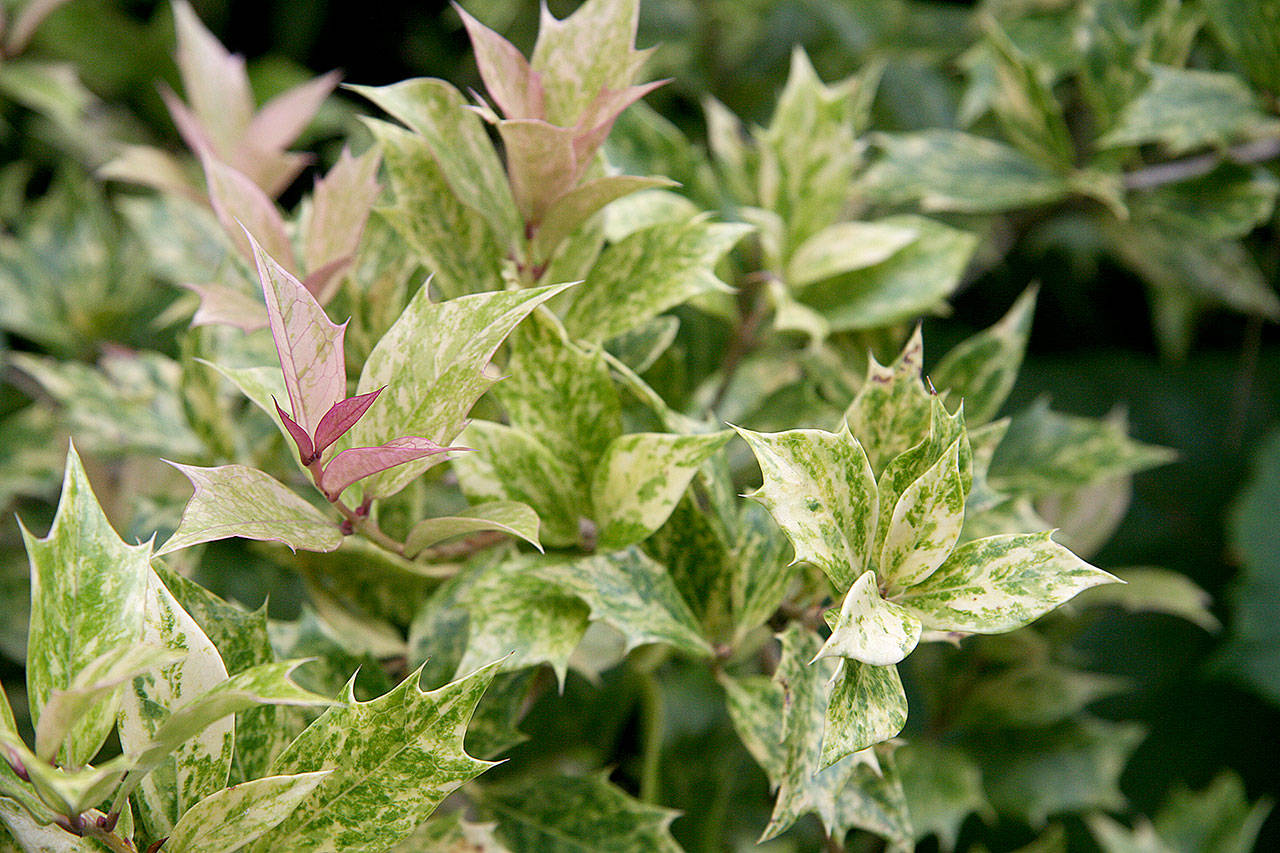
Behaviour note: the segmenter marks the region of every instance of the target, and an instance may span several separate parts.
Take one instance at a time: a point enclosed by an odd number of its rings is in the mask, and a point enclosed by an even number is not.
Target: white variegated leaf
[[[318,784],[329,776],[331,771],[317,771],[292,775],[270,776],[220,790],[195,803],[174,826],[163,846],[166,853],[232,853],[255,840],[288,817]]]
[[[881,597],[874,571],[866,571],[848,590],[842,608],[833,620],[831,634],[814,659],[845,657],[880,667],[898,663],[913,651],[919,640],[922,628],[920,620],[896,604]]]
[[[820,766],[826,768],[863,750],[896,736],[902,729],[907,718],[907,699],[895,665],[878,666],[847,658],[835,678],[828,705]]]
[[[962,436],[929,468],[903,491],[893,509],[880,554],[879,571],[889,589],[906,588],[921,582],[932,574],[954,548],[963,528],[966,493],[959,465],[960,449],[965,440]]]

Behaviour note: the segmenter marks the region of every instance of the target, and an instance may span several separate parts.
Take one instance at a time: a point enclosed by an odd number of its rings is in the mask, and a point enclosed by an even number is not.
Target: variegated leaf
[[[453,537],[487,531],[499,531],[523,539],[541,550],[538,537],[539,519],[535,511],[526,504],[515,501],[492,501],[471,507],[454,515],[425,519],[414,526],[405,540],[405,555],[411,558],[423,549]]]
[[[652,188],[672,186],[673,182],[661,177],[643,177],[627,175],[613,175],[584,182],[565,193],[551,203],[541,220],[531,246],[533,259],[537,260],[549,258],[561,243],[580,225],[611,202],[633,193]]]
[[[881,263],[912,242],[919,236],[918,230],[907,225],[851,221],[832,224],[807,240],[793,252],[786,271],[786,284],[797,289],[826,278]]]
[[[749,676],[737,679],[721,673],[718,679],[726,694],[726,707],[735,730],[744,746],[764,771],[774,787],[787,771],[787,746],[779,736],[784,715],[784,691],[777,683],[764,676]]]
[[[663,568],[633,546],[616,552],[564,560],[547,559],[530,568],[529,574],[550,582],[583,600],[590,607],[592,619],[605,621],[625,635],[627,651],[645,643],[665,643],[698,657],[710,653],[710,646],[701,635],[697,620]]]
[[[95,497],[74,446],[68,449],[61,498],[48,536],[38,540],[23,527],[22,532],[29,559],[32,589],[26,672],[31,718],[36,727],[55,690],[72,688],[80,672],[104,656],[135,645],[142,637],[146,580],[152,544],[127,545],[115,534]],[[93,758],[113,727],[120,693],[119,687],[85,713],[69,728],[62,764],[75,770]]]
[[[349,685],[345,704],[331,708],[307,728],[277,759],[272,770],[279,775],[328,770],[332,771],[285,820],[263,835],[250,849],[256,853],[286,848],[299,852],[328,850],[387,849],[411,833],[450,793],[492,765],[468,756],[461,745],[469,720],[498,667],[492,664],[429,693],[418,687],[419,672],[414,672],[392,691],[370,702],[356,702]]]
[[[500,120],[498,128],[507,157],[507,166],[511,189],[518,209],[527,229],[535,229],[539,227],[553,202],[565,194],[577,184],[588,164],[580,159],[575,148],[575,129],[556,126],[540,119]]]
[[[55,767],[37,757],[17,734],[0,726],[0,745],[9,760],[24,768],[31,786],[41,802],[36,811],[43,809],[59,815],[80,814],[106,800],[119,785],[122,775],[130,768],[131,760],[126,756],[118,756],[94,766],[86,766],[81,769]],[[24,792],[15,792],[21,798]]]
[[[961,748],[924,739],[912,739],[894,754],[905,790],[917,841],[936,834],[942,850],[955,850],[962,823],[975,812],[987,820],[993,816],[983,788],[980,768]]]
[[[414,436],[396,438],[379,446],[349,448],[338,453],[325,467],[318,481],[319,486],[329,500],[336,501],[347,487],[360,480],[386,470],[420,459],[446,453],[451,450],[465,450],[466,448],[442,447],[429,440]]]
[[[156,553],[161,556],[200,543],[233,537],[280,542],[293,549],[332,551],[342,544],[343,536],[337,523],[265,473],[239,464],[208,468],[171,463],[192,482],[194,493],[175,532]]]
[[[794,546],[796,561],[806,561],[822,569],[840,591],[846,589],[865,571],[871,555],[879,508],[874,476],[862,446],[850,433],[846,425],[838,434],[817,430],[794,430],[770,435],[734,427],[749,444],[761,468],[764,479],[762,487],[750,496],[766,506]]]
[[[474,823],[465,819],[461,812],[456,811],[435,815],[426,821],[402,842],[392,849],[391,853],[420,853],[424,851],[437,851],[441,853],[513,853],[494,836],[495,823]]]
[[[963,435],[956,439],[937,461],[901,492],[895,504],[885,532],[879,563],[879,573],[890,591],[910,587],[921,582],[934,572],[956,545],[964,525],[966,490],[960,467],[961,446],[967,447],[967,438]]]
[[[544,116],[544,98],[540,75],[533,72],[528,62],[516,47],[498,33],[483,24],[459,6],[457,10],[469,37],[480,75],[490,96],[507,119],[537,118]]]
[[[919,640],[922,627],[919,620],[896,604],[881,597],[875,572],[869,570],[859,577],[849,589],[839,612],[830,620],[832,632],[816,656],[814,660],[839,656],[863,662],[876,667],[884,667],[900,662],[914,649]],[[872,744],[868,743],[856,748],[861,749]]]
[[[1000,321],[988,329],[962,342],[946,354],[929,376],[937,389],[963,400],[967,423],[981,426],[993,418],[1009,394],[1021,365],[1031,327],[1038,289],[1031,287],[1024,292]]]
[[[106,853],[109,848],[99,842],[71,834],[52,823],[42,823],[34,819],[32,815],[15,801],[0,795],[0,829],[7,829],[19,846],[11,849],[13,853],[88,853]],[[4,850],[4,837],[0,834],[0,850]]]
[[[343,150],[338,161],[322,179],[316,182],[309,214],[306,220],[302,253],[306,271],[311,273],[333,263],[353,258],[359,245],[371,208],[381,188],[376,179],[381,157],[375,146],[358,157],[352,157],[347,149]],[[324,304],[327,293],[316,292],[317,299]]]
[[[921,379],[924,355],[921,330],[918,326],[895,361],[888,366],[882,366],[870,355],[866,380],[846,411],[844,419],[849,429],[863,446],[874,471],[882,472],[889,461],[915,444],[928,428],[931,407],[930,396]]]
[[[252,119],[254,103],[243,57],[230,54],[203,25],[186,0],[178,0],[173,5],[174,21],[177,40],[176,58],[186,94],[195,113],[218,153],[226,155],[235,149]]]
[[[905,724],[908,712],[906,696],[895,665],[876,665],[853,659],[844,659],[830,695],[823,738],[820,766],[826,768],[863,750],[896,736]]]
[[[949,463],[939,463],[955,447],[956,470],[959,476],[961,492],[960,502],[961,508],[972,484],[973,469],[972,452],[965,429],[963,408],[951,415],[938,397],[932,397],[931,402],[931,415],[928,431],[919,442],[891,459],[878,478],[877,485],[881,506],[887,509],[880,516],[877,531],[877,543],[885,543],[893,517],[887,507],[897,507],[901,497],[909,491],[915,483],[940,464],[941,468],[935,471],[931,482],[939,486],[946,486]]]
[[[1115,577],[1081,560],[1051,539],[1049,533],[994,536],[960,545],[929,579],[905,591],[896,601],[919,618],[926,628],[987,634],[1005,632],[1023,626],[1090,587],[1118,581]]]
[[[451,443],[461,430],[471,406],[495,381],[483,372],[494,352],[516,325],[539,305],[569,285],[555,285],[518,291],[476,294],[440,303],[432,303],[426,286],[420,289],[398,320],[374,347],[363,369],[358,394],[388,385],[379,402],[347,435],[344,446],[376,446],[397,435],[409,434],[424,437],[442,446]],[[366,495],[392,496],[442,457],[437,455],[413,462],[372,478],[365,486]]]
[[[483,789],[480,800],[485,811],[498,821],[498,837],[512,849],[522,851],[573,851],[606,850],[622,853],[680,853],[681,848],[670,834],[669,826],[677,815],[676,811],[636,800],[608,781],[606,772],[582,778],[556,775],[535,775]]]
[[[168,834],[163,848],[169,853],[231,853],[254,841],[288,817],[311,792],[330,775],[330,770],[290,775],[279,775],[258,779],[218,791],[193,804]]]
[[[787,541],[762,506],[753,503],[743,505],[738,518],[737,540],[732,559],[735,566],[730,578],[730,599],[739,637],[762,626],[772,615],[784,599],[795,574],[794,569],[787,564]]]
[[[54,814],[40,798],[37,792],[30,782],[20,778],[14,769],[13,759],[19,756],[19,751],[5,748],[0,757],[7,760],[0,760],[0,803],[9,802],[22,806],[18,811],[24,811],[29,816],[35,816],[40,824],[46,824],[54,819]],[[6,747],[10,744],[25,744],[17,729],[11,706],[4,688],[0,684],[0,743]]]
[[[664,524],[699,467],[728,441],[732,433],[725,431],[708,435],[675,435],[659,433],[634,433],[618,437],[611,443],[596,471],[592,486],[592,499],[599,531],[599,546],[605,549],[615,549],[641,541]]]
[[[127,754],[145,747],[175,710],[228,679],[227,670],[215,646],[154,573],[148,575],[144,641],[183,655],[181,660],[134,679],[132,688],[122,700],[117,726],[122,747]],[[184,812],[202,798],[227,786],[235,740],[233,718],[229,717],[213,723],[182,744],[140,783],[134,798],[141,822],[153,838],[166,837]]]
[[[201,161],[205,172],[210,203],[224,230],[245,258],[252,261],[254,254],[250,239],[256,240],[269,257],[277,259],[289,269],[297,269],[292,245],[282,215],[272,199],[247,176],[211,156],[204,156]]]
[[[714,274],[715,265],[751,228],[743,224],[711,223],[702,217],[690,221],[661,223],[633,233],[608,247],[599,257],[584,282],[559,309],[566,326],[575,339],[597,342],[608,340],[701,293],[727,288]]]

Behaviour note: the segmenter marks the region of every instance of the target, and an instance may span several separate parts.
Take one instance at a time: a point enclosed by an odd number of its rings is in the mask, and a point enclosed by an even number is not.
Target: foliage
[[[786,836],[795,849],[972,844],[981,823],[1007,822],[1051,850],[1067,821],[1106,849],[1247,849],[1269,811],[1230,774],[1144,818],[1129,807],[1119,779],[1145,730],[1097,711],[1131,685],[1085,666],[1076,646],[1109,609],[1172,614],[1210,631],[1219,625],[1200,587],[1175,571],[1090,564],[1125,515],[1135,475],[1173,460],[1171,451],[1132,438],[1122,412],[1100,419],[1010,402],[1030,339],[1039,290],[1028,286],[999,320],[934,356],[931,317],[993,256],[992,235],[1028,216],[1047,235],[1073,221],[1150,284],[1155,327],[1168,350],[1186,352],[1197,312],[1215,302],[1273,319],[1280,309],[1245,235],[1271,215],[1276,179],[1257,163],[1278,153],[1267,43],[1236,27],[1232,4],[994,4],[959,59],[966,87],[948,120],[926,128],[880,123],[901,58],[869,56],[855,74],[828,84],[798,47],[770,118],[752,129],[723,103],[705,98],[706,147],[644,104],[651,50],[636,50],[639,0],[589,0],[562,20],[544,10],[529,58],[475,12],[459,11],[485,93],[428,77],[349,89],[371,105],[301,201],[288,190],[310,159],[292,148],[338,83],[333,72],[259,98],[244,59],[227,51],[182,0],[171,9],[181,94],[162,86],[161,101],[189,153],[113,132],[98,147],[52,132],[68,163],[0,237],[0,319],[16,389],[0,421],[0,500],[21,510],[21,545],[3,539],[5,612],[30,615],[0,646],[25,666],[25,684],[0,698],[0,850],[715,850]],[[55,3],[0,4],[0,93],[69,134],[93,101],[72,67],[20,56]],[[1251,584],[1266,582],[1265,470],[1237,514]],[[1231,670],[1271,690],[1262,615],[1234,626]],[[900,4],[907,21],[946,14]]]

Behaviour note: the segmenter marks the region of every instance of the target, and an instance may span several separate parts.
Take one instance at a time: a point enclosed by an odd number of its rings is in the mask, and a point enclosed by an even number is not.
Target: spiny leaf
[[[930,378],[939,391],[948,391],[953,398],[958,397],[963,400],[967,423],[976,426],[987,423],[995,416],[1011,390],[1021,365],[1031,327],[1037,293],[1035,286],[1027,289],[998,323],[986,330],[965,340],[948,352],[931,373]]]
[[[820,766],[826,768],[839,761],[852,757],[858,752],[896,736],[902,730],[907,718],[907,699],[896,667],[892,664],[882,666],[845,658],[842,662],[829,698]]]
[[[250,260],[255,256],[251,240],[259,241],[264,251],[272,258],[277,258],[291,269],[296,269],[292,245],[288,235],[283,217],[270,197],[248,177],[209,155],[202,159],[211,205],[224,230],[245,258]]]
[[[389,847],[410,834],[451,792],[492,766],[467,755],[461,747],[467,724],[498,667],[495,663],[428,693],[418,687],[419,671],[409,675],[396,689],[370,702],[355,702],[348,687],[347,703],[327,710],[280,755],[273,766],[274,773],[298,773],[320,770],[332,771],[285,820],[262,836],[250,849],[256,853],[287,847],[298,852]]]
[[[794,545],[796,561],[806,561],[822,569],[839,590],[847,589],[865,570],[871,556],[879,506],[873,474],[862,445],[850,433],[847,426],[836,434],[818,430],[796,430],[768,435],[734,427],[748,443],[760,464],[765,484],[752,496],[767,508]]]
[[[251,121],[254,104],[243,57],[230,54],[202,24],[186,0],[175,0],[173,7],[177,44],[176,58],[186,94],[203,129],[208,132],[218,152],[224,155],[234,150]]]
[[[162,555],[204,542],[233,537],[281,542],[292,549],[331,551],[342,545],[343,536],[336,523],[267,474],[241,465],[234,465],[206,468],[171,463],[191,481],[195,491],[184,512],[178,527],[156,555]]]
[[[411,558],[423,549],[456,536],[486,531],[501,531],[523,539],[541,550],[538,538],[539,519],[533,509],[527,505],[516,501],[493,501],[473,506],[452,516],[429,518],[418,522],[411,530],[405,541],[405,554]]]
[[[917,442],[929,423],[931,401],[921,378],[924,357],[922,334],[918,326],[897,358],[887,367],[879,364],[873,356],[868,355],[868,370],[864,383],[847,409],[844,418],[849,430],[863,446],[874,472],[883,472],[887,463]]]
[[[466,12],[461,6],[455,6],[469,37],[480,75],[490,96],[507,119],[538,118],[544,115],[544,95],[540,75],[532,70],[527,60],[513,44]]]
[[[74,447],[68,449],[61,499],[50,531],[44,539],[36,539],[24,527],[22,531],[30,563],[32,593],[26,674],[31,717],[36,726],[55,690],[72,688],[79,673],[102,657],[136,644],[142,636],[145,590],[151,544],[128,546],[115,534],[99,505]],[[119,688],[78,719],[68,733],[63,763],[74,770],[92,759],[112,729],[119,697]]]
[[[331,774],[329,770],[317,772],[272,776],[251,781],[215,792],[196,803],[188,810],[168,834],[163,848],[170,853],[231,853],[254,841],[289,816],[314,789]]]
[[[312,197],[312,205],[306,223],[302,254],[307,272],[311,273],[333,263],[347,261],[354,258],[370,212],[381,188],[376,179],[382,156],[375,146],[358,157],[352,157],[345,147],[341,153],[338,161],[323,179],[317,181]],[[323,304],[333,292],[312,291]],[[334,276],[334,284],[340,280]]]
[[[920,618],[926,628],[977,633],[1001,633],[1023,626],[1090,587],[1118,581],[1113,576],[1086,563],[1056,543],[1045,533],[994,536],[960,545],[929,579],[905,591],[897,600],[905,608]]]
[[[896,604],[881,597],[874,571],[867,571],[849,588],[840,611],[830,620],[832,633],[817,654],[814,660],[838,656],[864,662],[877,667],[884,667],[900,662],[914,649],[919,639],[922,628],[919,620]],[[852,751],[872,745],[868,742]]]

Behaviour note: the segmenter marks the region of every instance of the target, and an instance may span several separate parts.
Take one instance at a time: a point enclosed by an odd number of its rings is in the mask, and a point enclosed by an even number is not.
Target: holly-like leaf
[[[190,615],[186,613],[153,571],[148,574],[144,641],[184,656],[181,660],[138,676],[122,701],[117,725],[123,750],[128,754],[145,747],[174,710],[225,681],[228,673],[216,648]],[[227,786],[235,740],[232,717],[215,722],[176,748],[162,766],[142,780],[133,801],[143,825],[153,838],[166,837],[184,812],[200,799]]]
[[[806,561],[822,569],[838,589],[845,590],[865,571],[871,555],[879,508],[875,479],[863,448],[845,426],[838,434],[817,430],[796,430],[768,435],[734,427],[752,448],[765,478],[762,488],[751,495],[768,509],[794,546],[796,561]]]
[[[333,551],[342,544],[343,538],[339,525],[266,473],[240,465],[205,468],[171,463],[192,482],[194,493],[175,532],[156,553],[162,555],[201,543],[234,537],[280,542],[295,550]]]
[[[254,841],[288,817],[311,792],[330,775],[331,770],[272,776],[251,781],[215,792],[191,806],[168,834],[163,847],[172,853],[231,853]]]
[[[865,176],[871,194],[890,205],[914,200],[927,212],[991,213],[1052,203],[1067,196],[1071,187],[1063,177],[1016,149],[995,141],[959,131],[939,128],[906,134],[874,134],[873,141],[882,154]]]
[[[545,114],[541,75],[533,72],[527,60],[514,45],[495,31],[489,28],[458,6],[456,10],[461,18],[471,43],[479,73],[490,96],[507,119],[539,118]]]
[[[939,391],[948,391],[953,399],[963,399],[966,422],[974,427],[985,424],[995,416],[1011,390],[1021,365],[1031,327],[1037,291],[1034,286],[1025,291],[1000,321],[988,329],[967,339],[949,351],[930,374],[930,379]]]
[[[880,576],[891,590],[911,587],[927,579],[953,550],[961,534],[965,515],[966,485],[960,469],[960,449],[968,447],[966,436],[961,436],[927,469],[898,495],[884,532],[883,544],[878,563]]]
[[[68,449],[61,499],[48,536],[38,540],[23,527],[22,532],[29,559],[32,591],[26,675],[31,718],[36,727],[55,690],[73,688],[78,675],[96,661],[139,642],[142,636],[145,590],[151,544],[128,546],[115,534],[95,497],[74,446]],[[73,770],[93,759],[113,727],[120,692],[118,688],[79,717],[67,733],[63,764]]]
[[[384,389],[380,388],[368,393],[345,399],[335,404],[320,420],[315,432],[314,453],[321,453],[348,431],[364,414]]]
[[[414,436],[406,436],[395,439],[379,446],[351,448],[341,451],[326,465],[317,484],[331,501],[337,500],[343,491],[353,483],[377,473],[419,459],[453,450],[465,450],[457,447],[442,447],[429,440]]]
[[[662,642],[697,656],[709,654],[710,646],[700,633],[697,621],[663,567],[634,546],[616,552],[566,560],[545,560],[530,568],[528,573],[552,583],[583,600],[590,607],[592,619],[605,621],[624,635],[627,651],[645,643]]]
[[[893,664],[880,666],[853,659],[843,659],[829,697],[820,765],[824,769],[859,752],[896,736],[905,725],[908,711],[906,695],[896,668]]]
[[[875,572],[868,570],[857,579],[849,589],[840,610],[831,621],[832,633],[814,658],[842,657],[864,662],[875,667],[885,667],[900,662],[916,647],[922,630],[920,620],[896,604],[881,597]],[[877,741],[872,741],[853,750],[862,749]]]
[[[1200,850],[1232,853],[1253,850],[1259,833],[1274,805],[1266,796],[1250,805],[1243,781],[1230,770],[1219,773],[1203,790],[1193,791],[1179,786],[1153,818],[1154,830],[1175,850]]]
[[[575,289],[560,311],[566,326],[574,339],[599,343],[608,340],[701,293],[727,288],[713,273],[716,264],[752,228],[746,225],[708,222],[704,217],[686,221],[662,223],[635,232],[608,247],[599,257],[582,285]]]
[[[398,320],[372,350],[362,373],[357,392],[367,393],[378,387],[389,386],[379,402],[348,434],[348,443],[354,446],[376,446],[393,436],[407,433],[425,438],[442,446],[451,443],[461,431],[470,408],[495,381],[482,372],[499,345],[527,314],[569,285],[556,285],[518,291],[477,294],[439,303],[431,303],[426,286],[420,289]],[[365,487],[366,493],[384,497],[393,495],[443,457],[433,456],[401,467],[372,479]]]
[[[1115,577],[1081,560],[1051,539],[1049,532],[1031,534],[994,536],[969,542],[956,549],[931,577],[902,593],[896,601],[918,617],[926,628],[975,633],[1000,633],[1021,627],[1090,587],[1118,581]]]
[[[866,379],[843,416],[850,431],[863,446],[874,472],[883,472],[888,462],[915,444],[927,428],[931,410],[931,400],[921,378],[924,354],[922,334],[918,326],[897,358],[889,366],[882,366],[870,355]]]
[[[624,853],[651,851],[658,853],[679,853],[680,849],[668,829],[678,812],[636,800],[609,782],[605,773],[585,777],[540,775],[485,788],[481,796],[484,810],[498,821],[497,836],[512,850],[545,851],[614,850]]]
[[[178,0],[173,5],[174,21],[177,40],[176,60],[194,116],[199,123],[198,128],[219,153],[226,154],[235,149],[252,118],[254,104],[243,57],[230,54],[202,24],[186,0]],[[188,143],[194,151],[201,149],[188,137]]]
[[[492,664],[429,693],[418,687],[419,672],[414,672],[390,693],[368,702],[356,702],[348,686],[345,704],[331,708],[307,728],[276,760],[272,772],[285,775],[329,769],[330,773],[285,820],[263,835],[250,849],[262,853],[283,847],[300,852],[367,848],[386,849],[410,834],[451,792],[492,766],[467,755],[461,747],[466,727],[482,695],[496,672],[497,664]]]
[[[983,789],[980,769],[962,750],[921,739],[912,739],[894,754],[908,802],[917,842],[932,834],[936,835],[943,851],[955,850],[961,826],[969,815],[976,812],[987,818],[991,811]]]
[[[310,435],[314,435],[321,418],[346,396],[346,370],[343,352],[344,325],[333,324],[315,299],[299,281],[264,251],[250,233],[249,237],[266,301],[268,319],[289,397],[293,419]]]
[[[599,545],[605,549],[615,549],[641,541],[664,524],[700,466],[728,441],[732,433],[725,431],[708,435],[675,435],[659,433],[634,433],[618,437],[610,444],[596,471],[592,486],[592,498],[599,530]]]
[[[493,501],[471,507],[452,516],[429,518],[418,522],[411,530],[405,541],[405,555],[411,558],[423,549],[453,537],[487,531],[499,531],[523,539],[541,550],[538,537],[539,519],[535,511],[527,505],[516,501]]]
[[[738,537],[732,559],[735,569],[730,576],[730,597],[739,637],[765,623],[785,597],[795,572],[787,563],[787,542],[762,505],[752,503],[743,506],[738,518]]]
[[[841,222],[827,227],[809,239],[795,250],[787,266],[786,283],[792,287],[800,288],[826,278],[881,263],[915,240],[920,235],[916,229],[903,225],[872,222]]]

